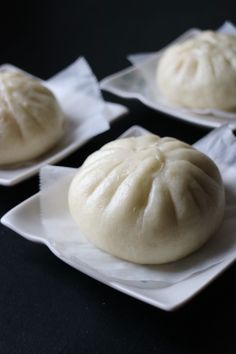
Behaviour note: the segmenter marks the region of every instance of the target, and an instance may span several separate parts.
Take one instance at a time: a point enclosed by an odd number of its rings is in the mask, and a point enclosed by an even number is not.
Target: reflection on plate
[[[72,259],[68,253],[63,253],[63,249],[57,249],[57,242],[50,242],[47,236],[41,220],[40,203],[40,192],[14,208],[5,215],[1,221],[3,224],[27,239],[35,242],[39,242],[46,245],[51,251],[54,254],[63,261],[76,269],[101,282],[131,296],[140,300],[167,311],[171,311],[183,305],[193,297],[230,266],[233,262],[232,258],[224,261],[193,275],[186,279],[174,284],[170,284],[162,282],[158,284],[154,284],[153,287],[142,287],[135,283],[119,280],[114,280],[98,271],[87,266],[78,258]],[[125,134],[125,136],[138,136],[143,129],[139,127],[131,127]]]

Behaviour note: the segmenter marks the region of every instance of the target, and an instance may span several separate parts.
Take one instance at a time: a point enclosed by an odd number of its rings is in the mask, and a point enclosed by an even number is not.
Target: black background
[[[162,354],[175,353],[185,354],[194,353],[235,353],[235,315],[236,291],[234,286],[236,273],[235,266],[226,271],[222,276],[184,307],[173,313],[167,313],[131,298],[99,283],[64,264],[51,254],[46,247],[32,243],[0,225],[0,354],[69,353],[158,353]],[[193,2],[147,1],[69,1],[29,1],[1,3],[0,34],[0,63],[11,63],[44,79],[49,77],[69,64],[80,55],[84,55],[99,79],[127,66],[126,54],[157,50],[191,27],[210,28],[215,29],[227,19],[236,23],[236,6],[233,1],[197,1]],[[158,134],[174,136],[191,143],[205,134],[207,130],[165,116],[145,107],[137,101],[121,99],[105,93],[104,98],[125,104],[130,108],[130,114],[112,125],[111,130],[97,137],[59,164],[67,166],[79,166],[87,155],[134,124],[140,124]],[[11,208],[38,191],[38,177],[36,176],[14,187],[0,187],[0,217]]]

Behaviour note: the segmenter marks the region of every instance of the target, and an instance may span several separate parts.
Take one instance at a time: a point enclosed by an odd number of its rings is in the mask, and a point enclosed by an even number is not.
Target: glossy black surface
[[[235,285],[236,267],[232,267],[187,305],[174,313],[166,313],[107,287],[71,268],[60,261],[45,247],[25,240],[15,233],[0,225],[0,354],[24,353],[70,354],[79,353],[139,353],[182,354],[197,353],[235,353],[235,316],[236,292]],[[187,2],[129,1],[73,1],[9,2],[1,5],[1,19],[0,23],[1,39],[0,63],[8,62],[24,69],[39,77],[46,79],[69,64],[80,55],[85,55],[99,79],[127,66],[126,54],[157,50],[191,27],[216,28],[226,19],[236,22],[234,2],[225,1],[218,4],[214,1]],[[106,93],[104,98],[125,104],[130,108],[130,113],[112,125],[111,130],[95,138],[73,154],[59,163],[64,166],[79,166],[88,154],[97,149],[106,142],[115,138],[133,124],[139,124],[157,134],[173,136],[192,143],[205,134],[207,130],[163,115],[147,108],[137,101],[120,99]],[[36,176],[14,187],[0,187],[0,216],[19,203],[38,191],[38,177]]]

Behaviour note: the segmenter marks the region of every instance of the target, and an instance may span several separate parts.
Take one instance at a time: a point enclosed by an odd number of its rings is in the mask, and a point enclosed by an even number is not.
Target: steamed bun
[[[157,68],[157,82],[160,93],[170,101],[178,105],[190,108],[201,109],[213,108],[228,111],[236,111],[236,36],[209,31],[203,31],[195,37],[184,42],[172,45],[164,52],[159,61]]]
[[[145,264],[159,264],[177,260],[193,252],[203,245],[214,233],[221,223],[224,212],[224,189],[220,174],[215,164],[206,156],[189,145],[173,138],[162,138],[151,134],[140,137],[117,140],[107,144],[99,150],[88,157],[71,183],[68,196],[69,208],[72,215],[82,233],[97,247],[113,255],[129,261]]]
[[[57,143],[64,133],[64,116],[56,99],[53,94],[36,79],[27,74],[17,70],[6,70],[0,72],[0,165],[7,165],[25,162],[35,158],[47,151]]]

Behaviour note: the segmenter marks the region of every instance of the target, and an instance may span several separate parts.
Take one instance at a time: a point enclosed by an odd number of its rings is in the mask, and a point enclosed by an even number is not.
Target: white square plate
[[[45,154],[39,158],[28,164],[24,164],[23,166],[8,168],[0,168],[0,185],[8,186],[12,186],[32,176],[38,172],[44,165],[50,164],[54,164],[69,155],[77,149],[88,141],[91,137],[91,129],[88,129],[88,133],[84,132],[83,137],[78,140],[78,135],[79,131],[77,129],[79,123],[72,119],[67,118],[67,129],[66,133],[64,137],[58,145]],[[104,117],[110,123],[114,121],[127,112],[127,108],[119,104],[111,103],[105,103]],[[105,113],[107,113],[107,117],[105,117]],[[105,130],[104,128],[101,132]]]
[[[233,130],[236,128],[236,116],[235,112],[223,112],[215,110],[203,110],[198,114],[196,109],[195,111],[175,106],[163,98],[157,88],[156,81],[156,67],[162,53],[166,47],[156,53],[131,55],[127,58],[134,64],[132,66],[113,74],[101,80],[100,87],[104,90],[125,98],[134,98],[151,108],[173,117],[195,124],[213,128],[221,126],[223,124],[229,124]],[[191,29],[178,38],[170,44],[178,43],[194,37],[201,31],[197,29]]]
[[[172,285],[160,284],[160,286],[151,288],[143,288],[120,281],[115,281],[95,270],[88,267],[83,263],[77,260],[72,262],[68,255],[63,255],[63,253],[58,251],[56,247],[56,243],[50,242],[48,239],[41,221],[40,202],[40,193],[37,194],[26,200],[14,208],[2,217],[1,222],[8,227],[28,240],[45,244],[51,251],[55,255],[63,261],[76,269],[101,282],[133,297],[157,307],[167,311],[172,311],[183,305],[198,293],[224,271],[233,263],[232,259],[220,263],[196,274],[182,281]],[[138,127],[132,127],[122,136],[138,136],[146,131],[142,128]]]

